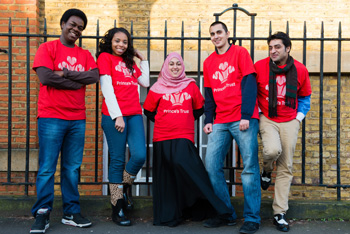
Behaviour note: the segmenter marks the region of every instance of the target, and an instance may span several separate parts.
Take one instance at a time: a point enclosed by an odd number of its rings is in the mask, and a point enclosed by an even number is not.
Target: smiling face
[[[68,20],[67,22],[62,22],[61,26],[62,30],[61,37],[60,37],[62,44],[69,46],[74,46],[75,43],[77,39],[79,39],[82,34],[82,32],[84,29],[84,22],[80,17],[76,16],[71,16]]]
[[[275,39],[270,41],[269,46],[270,57],[271,59],[275,64],[280,66],[286,64],[286,62],[288,58],[290,50],[290,47],[285,47],[282,40],[280,39]]]
[[[210,30],[210,34],[211,40],[215,47],[221,52],[221,51],[226,52],[229,46],[228,37],[229,39],[229,31],[226,32],[223,27],[222,24],[217,24],[212,26],[211,25],[209,32]]]
[[[127,50],[128,46],[128,39],[126,34],[122,32],[119,32],[115,33],[112,39],[112,51],[113,55],[118,56],[120,56]]]
[[[176,78],[179,77],[182,72],[183,68],[181,62],[175,57],[171,59],[169,63],[168,68],[172,77]]]

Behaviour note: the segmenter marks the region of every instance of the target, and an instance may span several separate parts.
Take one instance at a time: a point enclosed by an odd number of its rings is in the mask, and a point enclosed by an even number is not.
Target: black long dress
[[[181,138],[179,139],[167,140],[152,143],[154,147],[153,162],[153,197],[154,225],[176,226],[182,221],[186,219],[190,219],[197,221],[217,215],[224,217],[230,216],[232,212],[215,194],[205,168],[201,160],[193,143],[187,139]]]

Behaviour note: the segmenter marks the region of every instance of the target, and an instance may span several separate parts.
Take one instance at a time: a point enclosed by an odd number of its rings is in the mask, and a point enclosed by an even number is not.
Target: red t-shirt
[[[296,99],[296,109],[285,106],[286,82],[286,78],[285,74],[276,74],[277,88],[277,117],[271,118],[268,115],[269,101],[269,62],[270,58],[269,57],[255,63],[255,68],[257,73],[258,93],[258,103],[261,110],[264,115],[268,118],[276,122],[286,122],[295,119],[297,115],[297,111],[298,103]],[[298,61],[294,60],[294,64],[297,70],[298,78],[297,92],[297,96],[307,96],[311,95],[311,87],[308,70],[305,66]],[[282,68],[286,66],[286,65],[279,67]]]
[[[202,108],[204,104],[204,100],[197,86],[194,82],[191,82],[185,89],[179,92],[170,94],[160,94],[150,91],[147,96],[143,108],[152,112],[156,111],[153,139],[154,142],[181,138],[189,139],[194,143],[194,121],[193,110]]]
[[[248,52],[245,48],[231,44],[231,48],[226,53],[222,54],[212,53],[204,62],[203,68],[204,82],[204,86],[212,89],[214,99],[216,106],[216,118],[213,124],[222,123],[227,123],[241,120],[241,106],[242,102],[241,87],[241,82],[244,76],[255,73],[253,62]],[[259,118],[257,105],[256,104],[252,118]]]
[[[45,86],[40,83],[40,87],[38,103],[38,118],[57,118],[67,120],[80,120],[86,118],[85,111],[85,86],[84,86],[78,90],[69,90],[59,89],[49,86]],[[55,40],[41,44],[36,53],[33,65],[34,70],[39,67],[46,67],[54,71],[58,71],[63,70],[64,67],[71,71],[88,71],[89,69],[93,69],[97,67],[94,59],[89,51],[76,46],[72,48],[64,46],[59,40]]]
[[[137,79],[141,74],[140,69],[134,63],[133,69],[134,67],[133,76],[131,74],[123,61],[122,57],[113,55],[105,52],[100,54],[97,60],[100,75],[110,75],[112,78],[112,83],[114,91],[118,104],[123,116],[128,116],[133,115],[142,114],[142,111],[140,103],[138,88],[138,83]],[[109,116],[108,108],[103,98],[102,113]]]

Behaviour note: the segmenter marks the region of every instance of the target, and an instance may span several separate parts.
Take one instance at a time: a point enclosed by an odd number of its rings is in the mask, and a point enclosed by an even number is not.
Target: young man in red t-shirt
[[[258,131],[258,110],[256,98],[257,92],[257,87],[253,62],[248,52],[245,48],[234,45],[230,45],[228,41],[229,33],[225,24],[221,22],[217,21],[210,26],[210,34],[212,43],[215,45],[216,51],[209,56],[204,62],[203,69],[205,93],[205,125],[203,130],[208,136],[208,141],[205,161],[207,170],[216,195],[233,211],[232,217],[226,220],[218,219],[213,219],[207,220],[203,225],[207,227],[216,227],[222,225],[235,225],[237,217],[231,202],[223,169],[225,157],[234,138],[238,145],[243,159],[243,170],[241,176],[244,194],[244,223],[240,230],[241,233],[254,233],[260,228],[260,210],[261,196],[259,172],[257,135]]]
[[[99,73],[95,62],[89,51],[83,49],[75,45],[76,40],[80,37],[87,24],[87,16],[79,9],[69,9],[62,16],[60,23],[62,31],[59,39],[41,44],[35,56],[33,67],[39,77],[40,85],[38,104],[39,167],[36,183],[37,200],[32,209],[32,213],[36,219],[29,233],[44,233],[49,226],[49,215],[52,209],[54,197],[54,178],[59,154],[61,154],[61,185],[63,208],[64,215],[61,223],[79,227],[90,227],[92,222],[80,215],[80,209],[78,185],[79,171],[82,162],[85,136],[85,85],[96,83],[99,79]]]
[[[260,134],[262,139],[263,149],[263,168],[261,176],[261,186],[263,190],[267,189],[271,183],[271,173],[274,168],[274,162],[276,162],[275,194],[273,203],[274,223],[278,230],[285,232],[289,231],[289,225],[285,218],[285,215],[288,209],[288,198],[292,177],[292,169],[293,157],[297,140],[300,123],[310,109],[311,86],[308,72],[305,66],[292,58],[289,54],[291,47],[291,41],[287,34],[280,31],[269,37],[268,41],[270,56],[255,63],[255,68],[257,73],[258,91],[258,102],[261,110],[260,121]]]

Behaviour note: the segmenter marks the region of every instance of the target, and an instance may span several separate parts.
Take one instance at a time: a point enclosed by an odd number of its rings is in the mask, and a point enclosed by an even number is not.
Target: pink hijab
[[[178,53],[174,52],[171,52],[167,57],[162,66],[157,82],[152,86],[150,90],[156,93],[162,94],[166,94],[175,93],[180,91],[186,88],[191,82],[195,82],[195,80],[191,78],[186,77],[184,63],[182,58]],[[169,66],[170,60],[175,57],[181,62],[181,65],[183,69],[181,73],[177,78],[176,76],[176,78],[172,76],[169,70]]]

